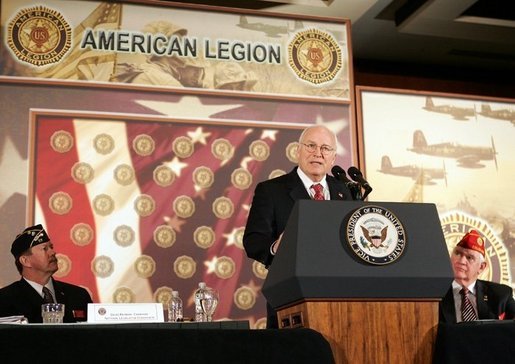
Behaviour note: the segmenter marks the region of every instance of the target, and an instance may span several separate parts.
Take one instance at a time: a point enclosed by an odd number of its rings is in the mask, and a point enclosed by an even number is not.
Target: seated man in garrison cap
[[[78,286],[54,280],[52,276],[58,269],[56,254],[53,244],[42,225],[37,225],[27,228],[17,236],[12,244],[11,251],[15,259],[15,264],[22,277],[20,280],[0,289],[0,317],[24,315],[30,323],[42,323],[41,304],[48,302],[64,303],[65,309],[64,322],[85,321],[88,303],[92,303],[91,297],[87,290]]]
[[[451,256],[451,262],[454,275],[454,280],[450,289],[440,303],[440,322],[453,323],[486,319],[515,319],[515,303],[512,288],[506,285],[477,279],[486,267],[484,239],[476,230],[470,230],[459,242],[454,249]]]

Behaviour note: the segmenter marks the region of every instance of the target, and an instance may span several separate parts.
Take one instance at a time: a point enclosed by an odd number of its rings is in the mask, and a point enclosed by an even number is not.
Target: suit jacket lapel
[[[327,175],[327,181],[329,188],[330,196],[331,200],[346,200],[345,195],[342,184],[338,183],[334,180],[328,177]]]
[[[485,294],[485,287],[483,283],[479,280],[477,280],[476,283],[476,301],[478,313],[478,319],[486,319],[490,318],[490,310],[488,304],[488,298]]]
[[[293,201],[296,201],[300,199],[310,199],[310,197],[297,173],[297,166],[288,174],[289,177],[286,186],[290,190],[289,194]]]
[[[446,322],[451,323],[456,323],[456,312],[455,307],[452,286],[447,292],[442,301],[443,315],[444,317]]]

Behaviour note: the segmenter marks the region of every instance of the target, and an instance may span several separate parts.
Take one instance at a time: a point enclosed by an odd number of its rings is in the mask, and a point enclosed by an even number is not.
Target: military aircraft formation
[[[468,168],[481,168],[485,166],[480,161],[486,161],[493,160],[497,170],[497,164],[496,153],[493,137],[491,139],[491,147],[469,146],[461,145],[454,142],[448,142],[436,144],[428,144],[422,130],[416,130],[413,135],[413,143],[412,148],[408,148],[408,150],[416,153],[447,158],[452,158],[456,159],[458,166]]]
[[[490,118],[509,121],[515,126],[515,110],[503,109],[492,110],[489,104],[482,104],[481,107],[481,111],[477,114]]]
[[[431,185],[435,184],[434,179],[444,179],[447,187],[447,182],[445,166],[443,162],[443,168],[434,168],[420,167],[414,164],[408,165],[397,166],[393,166],[390,157],[384,154],[381,161],[381,168],[379,172],[392,175],[408,177],[412,178],[414,180],[422,181],[423,184],[427,185]]]
[[[435,105],[431,97],[427,96],[426,99],[425,106],[422,108],[431,112],[435,112],[447,114],[451,115],[454,119],[459,120],[469,120],[469,117],[477,117],[475,108],[470,108],[460,107],[452,105]]]
[[[240,16],[239,23],[235,25],[241,28],[256,31],[260,31],[264,33],[269,37],[277,38],[281,36],[281,34],[287,34],[296,30],[303,28],[303,24],[300,20],[296,20],[292,29],[290,29],[287,25],[281,26],[257,22],[250,23],[247,18],[247,16]]]

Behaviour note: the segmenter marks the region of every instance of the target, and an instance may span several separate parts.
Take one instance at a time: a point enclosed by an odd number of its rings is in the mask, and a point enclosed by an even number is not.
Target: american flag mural
[[[296,141],[304,125],[299,123],[183,120],[158,120],[141,117],[87,117],[70,114],[51,115],[33,114],[33,166],[34,220],[45,224],[59,254],[59,270],[55,277],[87,287],[98,302],[162,302],[166,308],[172,290],[178,290],[184,300],[186,316],[193,316],[193,292],[201,280],[219,291],[221,300],[214,319],[243,319],[251,321],[251,326],[258,328],[265,326],[264,298],[259,290],[267,274],[262,265],[247,258],[242,245],[242,237],[255,184],[290,171],[295,164]]]

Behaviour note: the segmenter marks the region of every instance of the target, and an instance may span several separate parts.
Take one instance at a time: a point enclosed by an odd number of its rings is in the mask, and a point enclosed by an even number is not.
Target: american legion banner
[[[108,2],[58,1],[46,1],[44,6],[32,1],[4,1],[2,3],[2,22],[4,33],[4,63],[3,74],[42,79],[75,80],[215,90],[234,90],[278,96],[327,98],[337,100],[350,100],[350,83],[348,38],[349,24],[323,21],[265,17],[251,14],[235,14],[185,8],[168,8]]]
[[[193,316],[193,292],[201,280],[220,291],[221,300],[214,319],[249,319],[252,328],[264,328],[266,313],[261,287],[268,271],[261,265],[246,257],[241,240],[256,183],[288,172],[295,166],[297,142],[301,129],[312,124],[325,124],[338,136],[336,163],[347,167],[356,161],[353,122],[353,92],[348,23],[344,20],[282,17],[256,12],[241,14],[216,8],[179,5],[162,6],[94,1],[1,1],[0,109],[7,111],[0,116],[0,173],[14,182],[0,185],[0,218],[16,223],[3,223],[0,227],[5,236],[15,236],[14,225],[43,223],[58,250],[59,270],[56,277],[88,288],[95,302],[161,302],[167,305],[173,290],[178,290],[185,303],[185,316]],[[16,273],[6,246],[0,251],[5,272]]]

